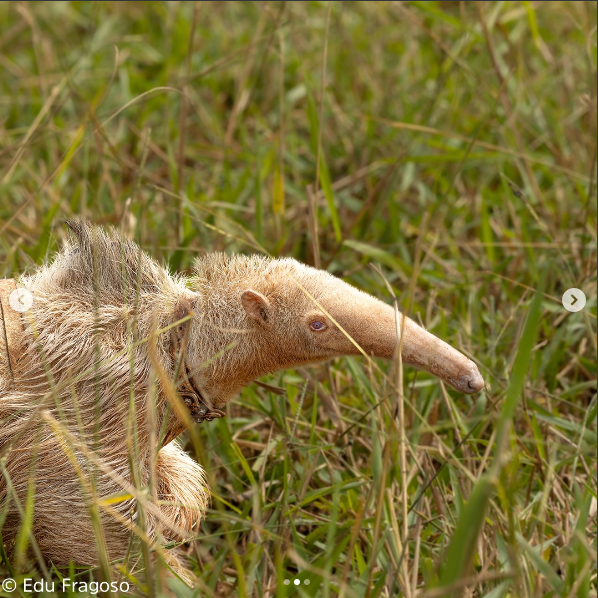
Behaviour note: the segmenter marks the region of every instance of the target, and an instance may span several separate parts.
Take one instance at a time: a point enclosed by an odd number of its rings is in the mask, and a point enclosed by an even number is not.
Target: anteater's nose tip
[[[474,393],[479,391],[483,389],[485,385],[484,379],[481,375],[476,366],[474,366],[474,370],[471,374],[467,376],[465,381],[467,389],[466,392],[470,393]]]
[[[465,394],[472,394],[478,392],[484,388],[485,384],[484,380],[478,369],[477,365],[469,359],[467,363],[462,371],[462,372],[455,382],[449,380],[450,383],[459,391]]]
[[[477,392],[482,389],[484,385],[483,382],[479,383],[476,381],[472,382],[470,379],[468,382],[468,387],[471,391],[472,392]]]

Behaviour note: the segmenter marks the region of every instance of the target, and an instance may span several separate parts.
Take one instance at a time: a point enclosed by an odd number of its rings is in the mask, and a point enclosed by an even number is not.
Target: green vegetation
[[[405,367],[401,392],[393,391],[392,368],[375,369],[362,359],[341,359],[319,367],[281,373],[263,381],[283,389],[283,395],[253,384],[228,406],[227,417],[198,427],[201,461],[209,475],[214,500],[196,541],[185,548],[197,579],[195,591],[164,575],[165,564],[146,555],[128,578],[137,593],[164,596],[168,588],[181,596],[250,596],[543,598],[596,596],[596,3],[590,2],[48,2],[0,3],[0,277],[29,271],[53,254],[65,233],[60,221],[74,214],[120,228],[176,271],[189,272],[195,256],[209,251],[264,252],[316,264],[379,297],[391,299],[383,278],[368,265],[376,263],[396,294],[400,308],[477,362],[489,386],[473,398],[460,395],[429,376]],[[564,311],[559,298],[570,286],[586,291],[588,306],[578,314]],[[43,577],[38,569],[0,559],[0,576]],[[33,500],[22,508],[32,517]]]

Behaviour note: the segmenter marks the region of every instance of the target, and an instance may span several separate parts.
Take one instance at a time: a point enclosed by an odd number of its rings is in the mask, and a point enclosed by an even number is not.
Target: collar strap
[[[175,372],[176,388],[195,422],[199,423],[223,417],[225,413],[218,409],[211,407],[206,399],[202,395],[194,381],[186,360],[186,353],[193,310],[196,301],[196,297],[182,296],[179,300],[174,311],[174,322],[190,317],[189,319],[180,323],[171,329],[171,336],[170,351]]]
[[[23,330],[21,314],[11,307],[9,299],[11,293],[15,291],[17,287],[14,279],[0,279],[0,373],[4,372],[8,373],[11,384],[14,385],[15,377],[18,362],[17,355],[17,349],[20,345]]]

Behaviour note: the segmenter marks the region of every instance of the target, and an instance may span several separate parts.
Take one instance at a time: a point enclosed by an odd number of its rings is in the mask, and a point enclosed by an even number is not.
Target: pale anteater
[[[34,295],[33,306],[23,314],[12,311],[7,298],[16,283],[10,280],[0,281],[0,295],[4,324],[0,323],[0,514],[6,514],[1,532],[7,554],[13,552],[30,490],[35,501],[31,533],[38,557],[55,564],[97,564],[100,552],[113,560],[124,557],[131,535],[142,534],[146,542],[153,542],[159,528],[162,541],[181,541],[194,536],[209,498],[202,469],[174,440],[184,429],[181,404],[196,422],[219,416],[226,402],[254,379],[274,371],[346,355],[366,355],[391,359],[397,347],[397,330],[402,330],[402,361],[433,373],[464,394],[479,391],[485,384],[474,362],[405,317],[397,326],[394,308],[333,276],[290,259],[274,259],[258,256],[211,254],[197,260],[193,278],[172,275],[130,241],[77,220],[68,224],[75,235],[50,264],[17,281]],[[139,485],[147,484],[152,470],[156,481],[153,492],[140,493]],[[139,505],[143,499],[144,522],[140,527]]]

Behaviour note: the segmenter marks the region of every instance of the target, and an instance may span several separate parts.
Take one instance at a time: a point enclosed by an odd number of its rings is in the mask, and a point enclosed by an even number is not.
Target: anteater
[[[484,383],[475,363],[407,318],[396,321],[394,308],[327,273],[288,259],[214,253],[197,260],[192,278],[171,274],[134,244],[114,231],[105,231],[81,221],[68,222],[74,237],[50,263],[17,283],[34,294],[33,306],[23,314],[12,313],[7,297],[15,282],[1,281],[0,293],[5,326],[0,325],[0,465],[0,515],[7,514],[1,531],[6,551],[12,553],[32,482],[35,502],[31,534],[43,559],[59,566],[70,563],[96,565],[101,553],[113,560],[124,557],[132,531],[151,543],[160,531],[162,542],[186,540],[194,535],[209,500],[203,470],[175,441],[187,423],[220,416],[225,403],[251,381],[270,372],[345,355],[366,355],[391,359],[397,348],[397,330],[402,330],[402,360],[438,376],[463,393],[479,392]],[[142,500],[139,488],[147,485],[153,470],[154,487]]]

